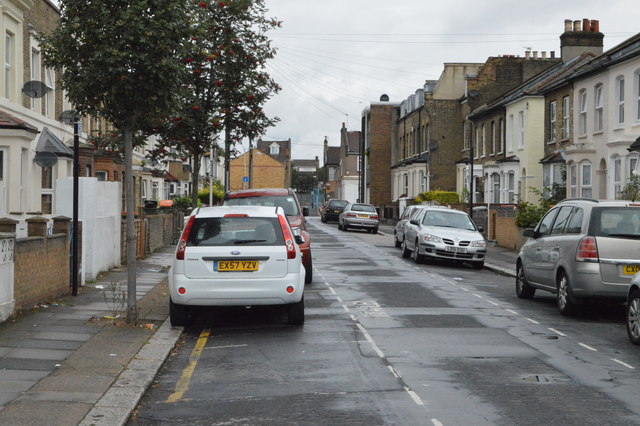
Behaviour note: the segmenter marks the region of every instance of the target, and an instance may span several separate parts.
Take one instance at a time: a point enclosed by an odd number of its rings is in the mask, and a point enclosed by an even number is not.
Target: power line
[[[558,35],[557,32],[542,33],[536,32],[512,33],[390,33],[386,34],[382,33],[309,33],[287,32],[281,32],[277,35],[318,36],[358,36],[369,37],[374,36],[387,37],[408,36],[406,37],[427,36],[529,36],[533,35],[537,36]],[[634,35],[634,32],[607,32],[606,35]]]

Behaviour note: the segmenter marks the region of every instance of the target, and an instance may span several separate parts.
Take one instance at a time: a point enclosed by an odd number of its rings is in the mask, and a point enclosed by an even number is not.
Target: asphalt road
[[[640,348],[629,344],[623,322],[624,311],[620,305],[587,305],[573,318],[562,317],[556,312],[552,296],[537,295],[534,300],[519,300],[515,295],[513,279],[462,265],[416,264],[401,258],[399,249],[393,247],[392,236],[338,231],[335,223],[323,224],[316,217],[310,220],[315,281],[305,289],[306,322],[303,327],[288,326],[282,309],[202,309],[135,412],[130,424],[276,424],[529,425],[552,424],[575,425],[640,424]]]

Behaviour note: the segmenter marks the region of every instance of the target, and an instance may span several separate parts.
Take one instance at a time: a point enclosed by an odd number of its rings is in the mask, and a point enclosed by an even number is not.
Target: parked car
[[[369,233],[377,233],[379,226],[379,216],[374,206],[370,204],[356,203],[350,203],[345,207],[343,212],[339,214],[338,223],[338,229],[346,231],[350,228],[366,229]]]
[[[410,205],[405,208],[401,216],[394,229],[394,243],[395,247],[401,247],[402,243],[404,240],[405,226],[413,216],[417,213],[419,209],[426,207],[422,205]]]
[[[190,216],[176,249],[175,257],[169,271],[170,319],[172,325],[185,325],[190,321],[193,307],[206,306],[288,305],[288,323],[301,325],[304,321],[304,289],[305,271],[299,246],[302,242],[302,236],[295,236],[282,208],[244,206],[240,207],[200,207]]]
[[[416,263],[420,263],[425,259],[451,260],[462,262],[468,262],[476,269],[481,269],[484,265],[484,261],[486,253],[486,242],[481,233],[483,229],[476,226],[467,213],[445,207],[426,206],[410,219],[405,229],[405,236],[402,246],[402,258],[412,257]]]
[[[633,278],[628,290],[626,313],[626,323],[628,335],[632,343],[640,346],[640,271]]]
[[[271,206],[278,206],[283,208],[288,219],[292,227],[294,234],[302,236],[304,241],[300,246],[306,271],[306,284],[311,283],[313,278],[313,272],[310,242],[310,236],[306,229],[306,222],[305,218],[308,214],[308,209],[302,209],[296,194],[292,189],[280,188],[260,188],[258,189],[252,189],[233,191],[228,192],[224,197],[223,201],[223,205],[228,206],[244,206],[248,205]]]
[[[340,214],[349,203],[347,200],[331,199],[323,206],[320,213],[321,217],[321,221],[324,223],[328,222],[329,220],[333,220],[337,221]]]
[[[522,233],[529,238],[520,251],[516,262],[516,292],[519,298],[528,299],[533,297],[537,289],[548,291],[556,294],[556,305],[561,314],[569,314],[585,299],[606,299],[624,301],[628,296],[629,285],[634,274],[640,270],[640,204],[626,201],[602,201],[583,199],[569,199],[559,203],[547,212],[534,229],[527,229]]]

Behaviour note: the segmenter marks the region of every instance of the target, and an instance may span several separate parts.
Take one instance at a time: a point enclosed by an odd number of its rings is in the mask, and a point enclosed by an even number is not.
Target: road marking
[[[515,315],[519,315],[519,313],[510,309],[505,309],[506,311],[511,313]]]
[[[343,304],[342,307],[345,311],[345,312],[349,313],[350,312],[348,307],[347,306]]]
[[[393,366],[389,365],[388,364],[388,368],[394,376],[398,379],[400,379],[400,377],[399,375]]]
[[[344,303],[342,299],[338,296],[337,295],[336,299],[338,302],[343,303]]]
[[[463,291],[467,292],[470,291],[466,288],[462,287],[460,287]]]
[[[249,345],[247,344],[239,344],[235,345],[231,345],[217,346],[203,348],[203,350],[221,349],[228,348],[246,347]]]
[[[578,342],[579,345],[591,351],[598,351],[597,349],[583,343]]]
[[[539,322],[530,318],[524,318],[527,320],[535,324],[540,324]]]
[[[332,288],[334,287],[329,287],[330,292],[334,295],[336,295],[336,293],[334,289]]]
[[[369,343],[380,358],[385,358],[384,354],[375,343],[365,328],[358,322],[355,323],[357,324],[356,325],[363,334],[365,338]],[[357,321],[357,319],[355,319],[355,316],[351,315],[352,319],[354,319],[354,321]]]
[[[443,426],[443,423],[442,423],[438,420],[434,418],[435,419],[431,419],[431,423],[432,422],[434,426]]]
[[[210,335],[210,329],[203,329],[189,358],[189,362],[177,383],[173,393],[166,400],[167,403],[173,403],[178,401],[182,398],[184,394],[189,388],[190,381],[200,356],[205,346]]]
[[[406,385],[404,388],[405,390],[417,405],[422,406],[424,405],[424,403],[418,395],[408,387]]]
[[[472,294],[478,298],[482,299],[484,297],[478,294],[474,293]]]
[[[609,358],[613,361],[621,365],[622,365],[627,368],[631,369],[635,369],[636,368],[624,362],[614,358]]]
[[[547,329],[561,336],[566,337],[567,335],[559,331],[552,328],[549,328]]]
[[[487,302],[495,306],[499,306],[499,304],[493,301],[488,300],[490,301]]]

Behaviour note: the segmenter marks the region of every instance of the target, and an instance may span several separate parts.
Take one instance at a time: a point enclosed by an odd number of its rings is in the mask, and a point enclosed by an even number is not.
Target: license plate
[[[467,249],[463,247],[459,247],[445,246],[445,251],[449,252],[460,253],[466,253],[467,251]]]
[[[214,271],[219,272],[251,271],[258,271],[258,260],[226,260],[224,261],[214,261]]]
[[[633,275],[639,272],[640,272],[640,265],[624,265],[623,270],[625,275]]]
[[[340,210],[334,210],[334,213],[338,214],[339,212],[340,214]]]
[[[358,214],[357,217],[360,218],[369,218],[369,215],[363,214]]]

